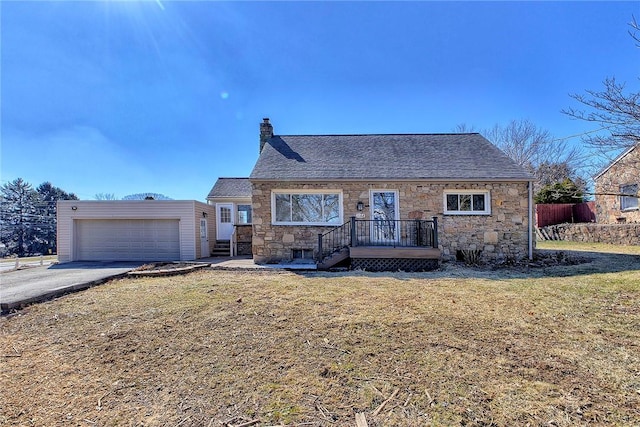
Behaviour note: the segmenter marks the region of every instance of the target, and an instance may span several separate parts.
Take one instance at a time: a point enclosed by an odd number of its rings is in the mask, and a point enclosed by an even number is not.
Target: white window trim
[[[489,190],[460,190],[453,189],[449,190],[444,190],[443,195],[443,211],[445,215],[486,215],[491,215],[491,196]],[[447,196],[452,194],[458,195],[469,194],[481,194],[485,195],[485,211],[451,211],[447,209]]]
[[[640,206],[640,199],[636,197],[630,196],[626,196],[620,195],[619,204],[620,202],[620,209],[622,212],[626,212],[639,210]],[[626,199],[633,199],[635,198],[636,200],[636,206],[628,207],[623,207],[623,201]],[[624,185],[620,185],[620,193],[625,193],[625,187],[631,187],[636,186],[636,190],[638,188],[636,184],[622,184]]]
[[[332,189],[301,189],[293,190],[280,189],[271,191],[271,221],[272,225],[283,225],[306,226],[338,226],[343,224],[343,194],[342,190]],[[339,199],[338,204],[339,202],[338,211],[339,217],[337,222],[292,222],[276,221],[276,194],[338,194]]]

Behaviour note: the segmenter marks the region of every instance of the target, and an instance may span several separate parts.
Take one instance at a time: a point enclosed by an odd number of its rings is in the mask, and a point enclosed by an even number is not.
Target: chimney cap
[[[265,117],[264,119],[263,117],[263,122],[265,123],[269,123],[270,121],[271,120],[267,117]]]

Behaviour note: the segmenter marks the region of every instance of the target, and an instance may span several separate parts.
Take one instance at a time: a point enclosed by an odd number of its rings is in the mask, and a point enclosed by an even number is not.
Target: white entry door
[[[399,237],[398,228],[399,211],[397,204],[397,191],[393,190],[386,190],[380,191],[372,190],[370,194],[371,218],[372,218],[371,227],[371,244],[383,244],[397,241]]]
[[[207,219],[201,217],[200,222],[200,232],[201,254],[201,258],[209,257],[210,255],[208,232],[207,223]]]
[[[234,221],[233,214],[233,203],[217,203],[216,206],[216,230],[217,240],[230,240],[233,232]]]

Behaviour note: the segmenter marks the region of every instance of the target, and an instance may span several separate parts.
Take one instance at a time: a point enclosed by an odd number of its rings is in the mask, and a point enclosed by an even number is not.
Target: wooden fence
[[[575,223],[596,222],[595,211],[595,203],[594,201],[577,204],[536,204],[536,226],[539,227],[564,223]]]

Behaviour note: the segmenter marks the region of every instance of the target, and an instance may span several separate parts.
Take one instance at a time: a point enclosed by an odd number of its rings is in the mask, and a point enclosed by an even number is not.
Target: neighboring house
[[[251,255],[252,219],[252,208],[251,204],[252,192],[251,184],[248,178],[218,178],[207,198],[207,202],[215,207],[216,243],[213,250],[214,254],[227,255],[231,253],[235,255]]]
[[[640,151],[637,144],[624,152],[594,178],[595,184],[596,214],[598,223],[607,224],[631,222],[640,222],[640,215],[638,199],[640,179]]]
[[[253,255],[255,263],[267,263],[313,257],[325,266],[350,258],[353,266],[371,269],[399,268],[403,269],[426,268],[418,260],[460,257],[466,251],[474,251],[484,260],[531,257],[534,244],[533,225],[532,176],[479,134],[309,135],[275,135],[268,118],[260,125],[260,155],[250,177],[252,188]],[[386,264],[379,260],[396,260]]]
[[[79,201],[59,201],[57,207],[57,245],[59,262],[77,261],[186,261],[209,256],[212,248],[212,243],[208,237],[214,232],[214,222],[208,218],[213,217],[214,209],[207,204],[195,201],[177,201],[147,200],[125,201]]]

